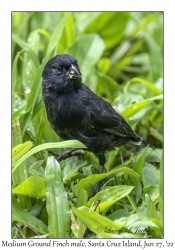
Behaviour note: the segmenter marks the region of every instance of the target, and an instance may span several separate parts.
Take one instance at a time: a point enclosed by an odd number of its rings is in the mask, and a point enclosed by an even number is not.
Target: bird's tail
[[[147,140],[142,139],[142,143],[146,146],[148,146],[152,148],[153,149],[155,149],[155,147],[146,141]]]
[[[153,149],[155,149],[155,147],[141,137],[135,132],[134,133],[135,138],[132,138],[131,143],[131,144],[138,145],[145,144],[143,145],[148,146],[152,148]]]

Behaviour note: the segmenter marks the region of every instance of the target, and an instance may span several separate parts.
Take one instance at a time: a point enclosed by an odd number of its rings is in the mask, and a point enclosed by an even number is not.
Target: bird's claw
[[[68,150],[60,154],[57,160],[59,161],[60,160],[64,160],[71,157],[73,152],[74,151],[76,150]]]
[[[59,161],[60,160],[64,160],[73,156],[78,156],[82,154],[82,151],[78,149],[74,148],[75,149],[68,150],[62,153],[57,153],[50,150],[48,152],[56,156],[58,156],[57,160]]]

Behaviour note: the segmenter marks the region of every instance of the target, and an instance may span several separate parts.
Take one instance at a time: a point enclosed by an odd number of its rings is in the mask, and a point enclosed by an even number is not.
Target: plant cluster
[[[71,12],[67,13],[57,12],[12,12],[12,148],[12,238],[151,238],[163,238],[163,159],[162,155],[163,133],[163,25],[163,14],[159,12]],[[58,54],[69,54],[77,59],[83,78],[83,82],[97,94],[105,99],[118,111],[122,114],[133,129],[141,136],[152,144],[157,149],[141,148],[134,146],[117,148],[107,153],[106,158],[105,171],[99,175],[99,162],[92,153],[83,150],[85,146],[76,140],[62,141],[55,133],[48,122],[42,97],[41,79],[43,68],[48,60]],[[47,152],[50,148],[60,153],[67,148],[82,148],[81,156],[75,156],[59,162]],[[95,184],[100,180],[104,180],[102,190],[93,197],[87,200],[92,195]]]

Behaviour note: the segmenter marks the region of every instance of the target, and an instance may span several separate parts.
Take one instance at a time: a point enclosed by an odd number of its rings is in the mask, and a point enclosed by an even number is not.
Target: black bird
[[[43,96],[46,108],[48,120],[49,120],[52,127],[61,138],[65,140],[74,139],[78,140],[87,146],[88,150],[93,152],[99,159],[100,167],[100,173],[102,172],[105,162],[105,158],[104,154],[115,147],[121,146],[128,143],[138,145],[142,144],[149,145],[146,141],[141,138],[138,134],[134,132],[123,117],[119,113],[115,111],[111,105],[104,100],[93,93],[86,85],[82,83],[82,76],[77,63],[76,59],[66,54],[58,55],[47,62],[42,75]],[[101,182],[96,189],[101,189]]]

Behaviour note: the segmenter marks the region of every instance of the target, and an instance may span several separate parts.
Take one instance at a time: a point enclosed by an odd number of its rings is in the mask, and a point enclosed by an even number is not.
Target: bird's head
[[[58,55],[53,58],[47,62],[43,71],[42,78],[43,76],[43,87],[48,89],[48,88],[53,90],[57,92],[69,92],[74,90],[80,87],[81,85],[82,80],[81,73],[78,66],[76,59],[66,54],[62,54],[64,55]]]

